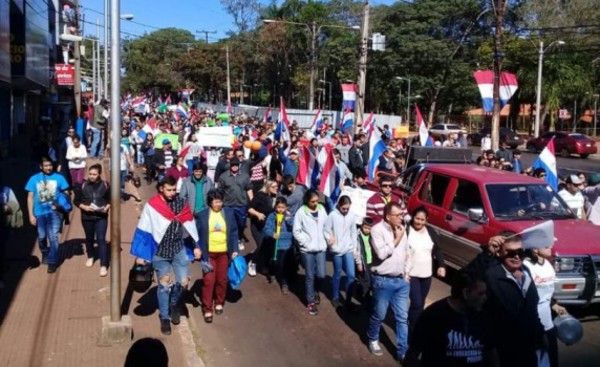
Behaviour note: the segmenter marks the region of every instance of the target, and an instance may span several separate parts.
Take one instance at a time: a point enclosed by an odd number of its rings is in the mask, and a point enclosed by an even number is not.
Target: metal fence
[[[309,128],[313,123],[315,115],[317,111],[306,110],[302,109],[286,109],[289,121],[291,122],[295,120],[301,128],[305,129]],[[240,105],[232,107],[234,114],[246,113],[250,117],[262,118],[268,108],[248,105]],[[398,126],[402,124],[402,120],[401,116],[391,115],[374,114],[374,118],[376,125],[382,127],[387,124],[391,128]],[[343,117],[343,111],[322,110],[323,116],[329,119],[333,126],[338,127]],[[215,111],[226,111],[227,105],[217,105],[199,102],[195,105],[200,109],[211,109]],[[277,119],[279,108],[271,108],[271,112],[273,119]],[[367,119],[370,113],[365,113],[364,118]]]

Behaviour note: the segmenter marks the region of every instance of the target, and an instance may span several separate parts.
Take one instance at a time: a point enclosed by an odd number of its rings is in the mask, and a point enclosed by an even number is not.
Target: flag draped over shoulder
[[[189,206],[186,204],[183,210],[178,214],[174,213],[160,195],[156,195],[148,201],[143,210],[133,237],[130,252],[132,255],[150,262],[158,246],[162,240],[171,222],[177,220],[181,223],[186,233],[183,237],[191,237],[196,245],[199,239],[193,215]],[[188,248],[188,258],[193,259],[192,249]]]
[[[535,161],[532,166],[533,169],[542,168],[545,170],[546,174],[545,180],[547,184],[548,184],[556,190],[558,189],[558,178],[556,162],[555,154],[554,141],[555,140],[551,139]]]

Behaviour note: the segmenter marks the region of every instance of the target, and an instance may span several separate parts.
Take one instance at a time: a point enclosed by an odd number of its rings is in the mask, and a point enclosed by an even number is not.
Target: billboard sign
[[[67,64],[55,64],[55,80],[57,85],[62,86],[74,86],[74,70],[73,65]]]

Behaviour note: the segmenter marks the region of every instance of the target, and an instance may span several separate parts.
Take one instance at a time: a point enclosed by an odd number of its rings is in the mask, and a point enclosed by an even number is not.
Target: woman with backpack
[[[94,242],[98,243],[98,252],[100,260],[100,276],[105,277],[108,273],[109,250],[106,240],[106,234],[108,226],[108,214],[110,207],[110,189],[108,183],[101,178],[102,168],[101,164],[93,164],[88,171],[88,178],[83,183],[75,198],[75,205],[80,208],[82,224],[85,234],[85,243],[87,256],[86,267],[92,267],[94,262]]]

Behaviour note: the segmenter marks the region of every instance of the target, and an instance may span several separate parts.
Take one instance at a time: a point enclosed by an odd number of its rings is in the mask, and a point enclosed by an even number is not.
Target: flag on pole
[[[554,225],[552,220],[548,220],[542,223],[529,228],[528,228],[521,232],[522,240],[523,249],[546,248],[552,247],[556,239],[554,235]]]
[[[363,131],[370,137],[371,134],[374,127],[375,127],[374,114],[375,113],[371,112],[366,120],[363,124]]]
[[[348,109],[346,109],[344,113],[342,123],[341,130],[342,134],[346,133],[346,131],[350,131],[352,130],[353,122],[353,116],[354,114]]]
[[[483,108],[485,112],[493,112],[493,95],[494,71],[489,70],[485,71],[478,71],[472,72],[478,86],[482,99]],[[500,97],[501,107],[503,107],[510,99],[514,94],[518,88],[518,83],[516,75],[508,72],[501,72],[500,79]]]
[[[179,152],[179,157],[185,157],[188,153],[191,147],[191,144],[190,144]]]
[[[556,162],[555,153],[554,142],[552,138],[534,162],[532,166],[533,169],[542,168],[545,170],[546,174],[545,180],[547,184],[548,184],[556,190],[558,189],[558,179]]]
[[[335,203],[339,196],[341,191],[340,186],[340,180],[341,178],[336,164],[332,146],[328,144],[320,151],[325,153],[326,157],[321,174],[321,178],[318,190],[328,197]]]
[[[429,137],[427,126],[423,118],[419,108],[418,105],[415,105],[416,114],[417,116],[417,120],[419,131],[419,138],[421,146],[433,146],[433,145],[430,138]]]
[[[342,87],[343,95],[343,103],[342,107],[345,109],[355,110],[356,95],[356,92],[357,88],[356,84],[342,84],[341,87]]]
[[[375,177],[375,171],[379,161],[380,156],[387,150],[387,148],[382,138],[381,133],[379,129],[374,129],[369,140],[370,158],[368,165],[368,170],[369,180],[373,181]]]
[[[282,140],[288,143],[285,152],[286,156],[288,154],[290,149],[291,143],[291,138],[289,126],[289,122],[287,116],[287,114],[283,100],[281,98],[280,105],[280,110],[276,127],[274,134],[275,140]]]
[[[301,153],[299,161],[297,180],[297,182],[305,186],[310,189],[316,186],[312,184],[317,182],[319,171],[319,166],[316,158],[311,151],[306,145],[303,145],[301,149]]]
[[[181,101],[177,106],[176,110],[177,114],[179,114],[182,118],[186,119],[189,117],[187,112],[183,105],[182,106]]]
[[[265,112],[263,119],[264,122],[271,122],[272,120],[272,118],[271,107],[268,107]]]
[[[320,129],[323,126],[324,120],[321,108],[316,113],[311,126],[310,131],[312,132],[314,136],[317,136]]]

